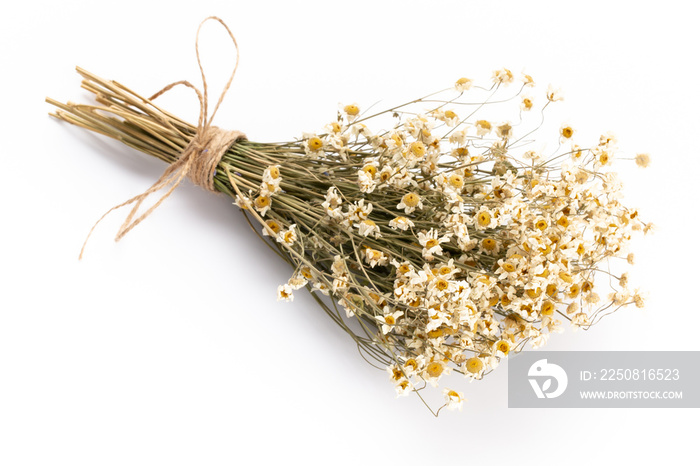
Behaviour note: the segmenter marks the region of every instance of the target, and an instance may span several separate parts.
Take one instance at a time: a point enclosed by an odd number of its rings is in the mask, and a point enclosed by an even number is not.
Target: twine
[[[227,131],[212,125],[212,121],[230,86],[237,70],[239,61],[239,49],[236,39],[226,24],[219,17],[211,16],[202,21],[198,27],[195,45],[197,60],[202,80],[202,92],[186,80],[170,83],[147,100],[152,101],[177,86],[182,85],[192,89],[197,95],[200,105],[200,111],[196,132],[189,144],[185,147],[178,160],[170,165],[156,182],[144,192],[110,209],[95,223],[84,241],[79,257],[81,259],[90,236],[99,223],[112,211],[128,205],[134,204],[129,214],[121,226],[115,238],[117,242],[132,229],[151,214],[179,185],[186,176],[195,184],[209,191],[217,193],[214,183],[217,165],[230,146],[240,139],[246,139],[245,134],[239,131]],[[236,51],[236,60],[234,69],[222,91],[212,114],[208,118],[208,87],[199,52],[199,35],[202,27],[208,20],[214,20],[220,23],[226,30],[234,44]],[[145,198],[171,185],[157,202],[141,215],[134,219]]]

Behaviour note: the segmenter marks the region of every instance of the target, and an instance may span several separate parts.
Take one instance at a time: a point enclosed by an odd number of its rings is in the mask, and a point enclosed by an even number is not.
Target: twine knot
[[[192,159],[187,175],[193,183],[211,192],[218,193],[214,185],[214,177],[216,173],[216,168],[222,157],[231,145],[240,139],[246,139],[245,134],[239,131],[227,131],[215,126],[208,126],[203,131],[197,133],[190,144],[181,155],[181,159],[186,157]]]
[[[226,24],[220,18],[212,16],[202,21],[198,27],[195,45],[197,60],[202,80],[202,92],[187,81],[177,81],[166,86],[147,100],[152,101],[177,86],[182,85],[192,89],[197,95],[200,105],[200,112],[196,132],[190,142],[183,150],[178,160],[170,165],[156,182],[144,192],[108,210],[93,226],[86,238],[78,259],[82,259],[86,244],[95,228],[109,213],[124,206],[133,204],[132,209],[120,228],[115,238],[117,242],[132,229],[151,214],[177,187],[186,175],[195,184],[209,191],[217,193],[214,183],[217,165],[230,146],[239,140],[247,138],[241,131],[228,131],[212,125],[212,121],[230,86],[237,70],[239,61],[239,49],[236,39]],[[208,20],[215,20],[225,28],[234,44],[236,51],[236,59],[234,69],[222,91],[212,114],[208,118],[208,87],[199,52],[199,35],[202,27]],[[168,190],[145,212],[134,219],[143,201],[151,195],[169,186]]]

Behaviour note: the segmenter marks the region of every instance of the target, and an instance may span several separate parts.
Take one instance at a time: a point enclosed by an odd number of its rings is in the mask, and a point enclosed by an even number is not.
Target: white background
[[[614,130],[626,155],[649,151],[654,160],[647,171],[621,163],[629,203],[658,225],[658,233],[635,242],[638,261],[630,280],[650,292],[647,309],[623,309],[588,332],[567,332],[553,337],[547,350],[698,350],[696,217],[698,154],[697,13],[693,2],[526,2],[522,1],[400,2],[122,2],[16,2],[0,16],[2,146],[0,196],[3,220],[0,236],[0,465],[159,465],[288,464],[298,459],[310,464],[409,464],[448,460],[461,464],[590,464],[675,462],[695,455],[698,410],[508,410],[506,365],[479,383],[468,384],[456,375],[453,383],[469,398],[462,413],[445,412],[436,420],[415,397],[396,400],[387,376],[364,363],[349,340],[302,290],[292,304],[276,303],[276,288],[290,273],[254,235],[230,201],[185,183],[155,213],[118,244],[111,240],[125,213],[111,215],[94,234],[83,262],[76,259],[86,232],[105,210],[146,189],[163,172],[163,163],[48,117],[44,97],[88,102],[74,69],[76,64],[146,95],[179,78],[199,84],[193,44],[200,20],[215,13],[229,23],[241,46],[241,66],[216,123],[242,130],[254,141],[286,140],[320,128],[334,117],[338,102],[405,101],[449,85],[462,75],[486,81],[494,68],[526,69],[543,86],[550,82],[565,88],[566,100],[547,118],[571,122],[584,137]],[[224,83],[234,55],[225,35],[212,23],[202,34],[202,53],[213,88]],[[164,97],[162,105],[192,121],[197,116],[195,97],[183,90]]]

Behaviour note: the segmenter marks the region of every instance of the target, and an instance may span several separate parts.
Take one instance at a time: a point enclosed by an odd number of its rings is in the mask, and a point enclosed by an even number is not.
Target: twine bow
[[[182,85],[192,89],[199,99],[200,111],[196,132],[189,144],[185,147],[177,161],[171,164],[154,184],[144,192],[110,209],[93,225],[82,247],[79,258],[82,259],[86,244],[97,225],[112,211],[128,205],[134,204],[129,214],[118,231],[114,241],[118,241],[132,229],[151,214],[179,185],[186,176],[195,184],[213,192],[217,192],[214,185],[214,177],[218,163],[231,145],[240,139],[246,139],[245,134],[239,131],[227,131],[212,125],[212,121],[230,86],[237,70],[239,61],[239,49],[236,39],[226,24],[218,17],[212,16],[203,20],[198,27],[195,44],[197,60],[202,80],[202,92],[189,82],[184,80],[170,83],[147,100],[152,101],[177,86]],[[214,20],[220,23],[226,30],[234,44],[236,51],[236,62],[229,79],[223,89],[210,117],[208,115],[208,87],[199,52],[199,35],[202,27],[208,20]],[[169,186],[168,190],[147,210],[136,218],[137,211],[147,197]]]

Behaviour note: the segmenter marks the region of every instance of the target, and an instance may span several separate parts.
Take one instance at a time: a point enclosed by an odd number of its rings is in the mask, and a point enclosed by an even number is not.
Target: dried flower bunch
[[[575,130],[566,124],[551,138],[557,149],[539,152],[528,139],[541,125],[546,109],[562,97],[557,89],[536,92],[535,81],[527,74],[518,79],[508,69],[500,69],[485,86],[463,77],[448,89],[377,113],[363,112],[358,104],[342,105],[337,117],[322,130],[291,142],[268,144],[239,139],[226,149],[213,177],[215,189],[232,197],[260,236],[294,269],[288,282],[278,287],[278,299],[292,301],[295,291],[306,286],[323,310],[355,340],[362,355],[386,368],[399,396],[437,383],[452,370],[478,380],[528,341],[537,348],[567,320],[572,326],[586,328],[623,305],[644,306],[641,294],[628,288],[627,274],[613,275],[605,264],[612,258],[634,261],[627,248],[633,231],[648,232],[653,225],[642,222],[637,211],[620,203],[621,185],[611,168],[616,152],[616,139],[608,133],[592,144],[576,143]],[[56,117],[111,137],[173,164],[198,130],[118,84],[79,70],[85,79],[83,86],[96,94],[99,106],[53,103],[59,108]],[[444,389],[445,407],[461,408],[464,396],[455,390]],[[640,153],[635,160],[640,167],[649,164],[649,156]],[[368,126],[378,121],[389,122],[388,129]]]

